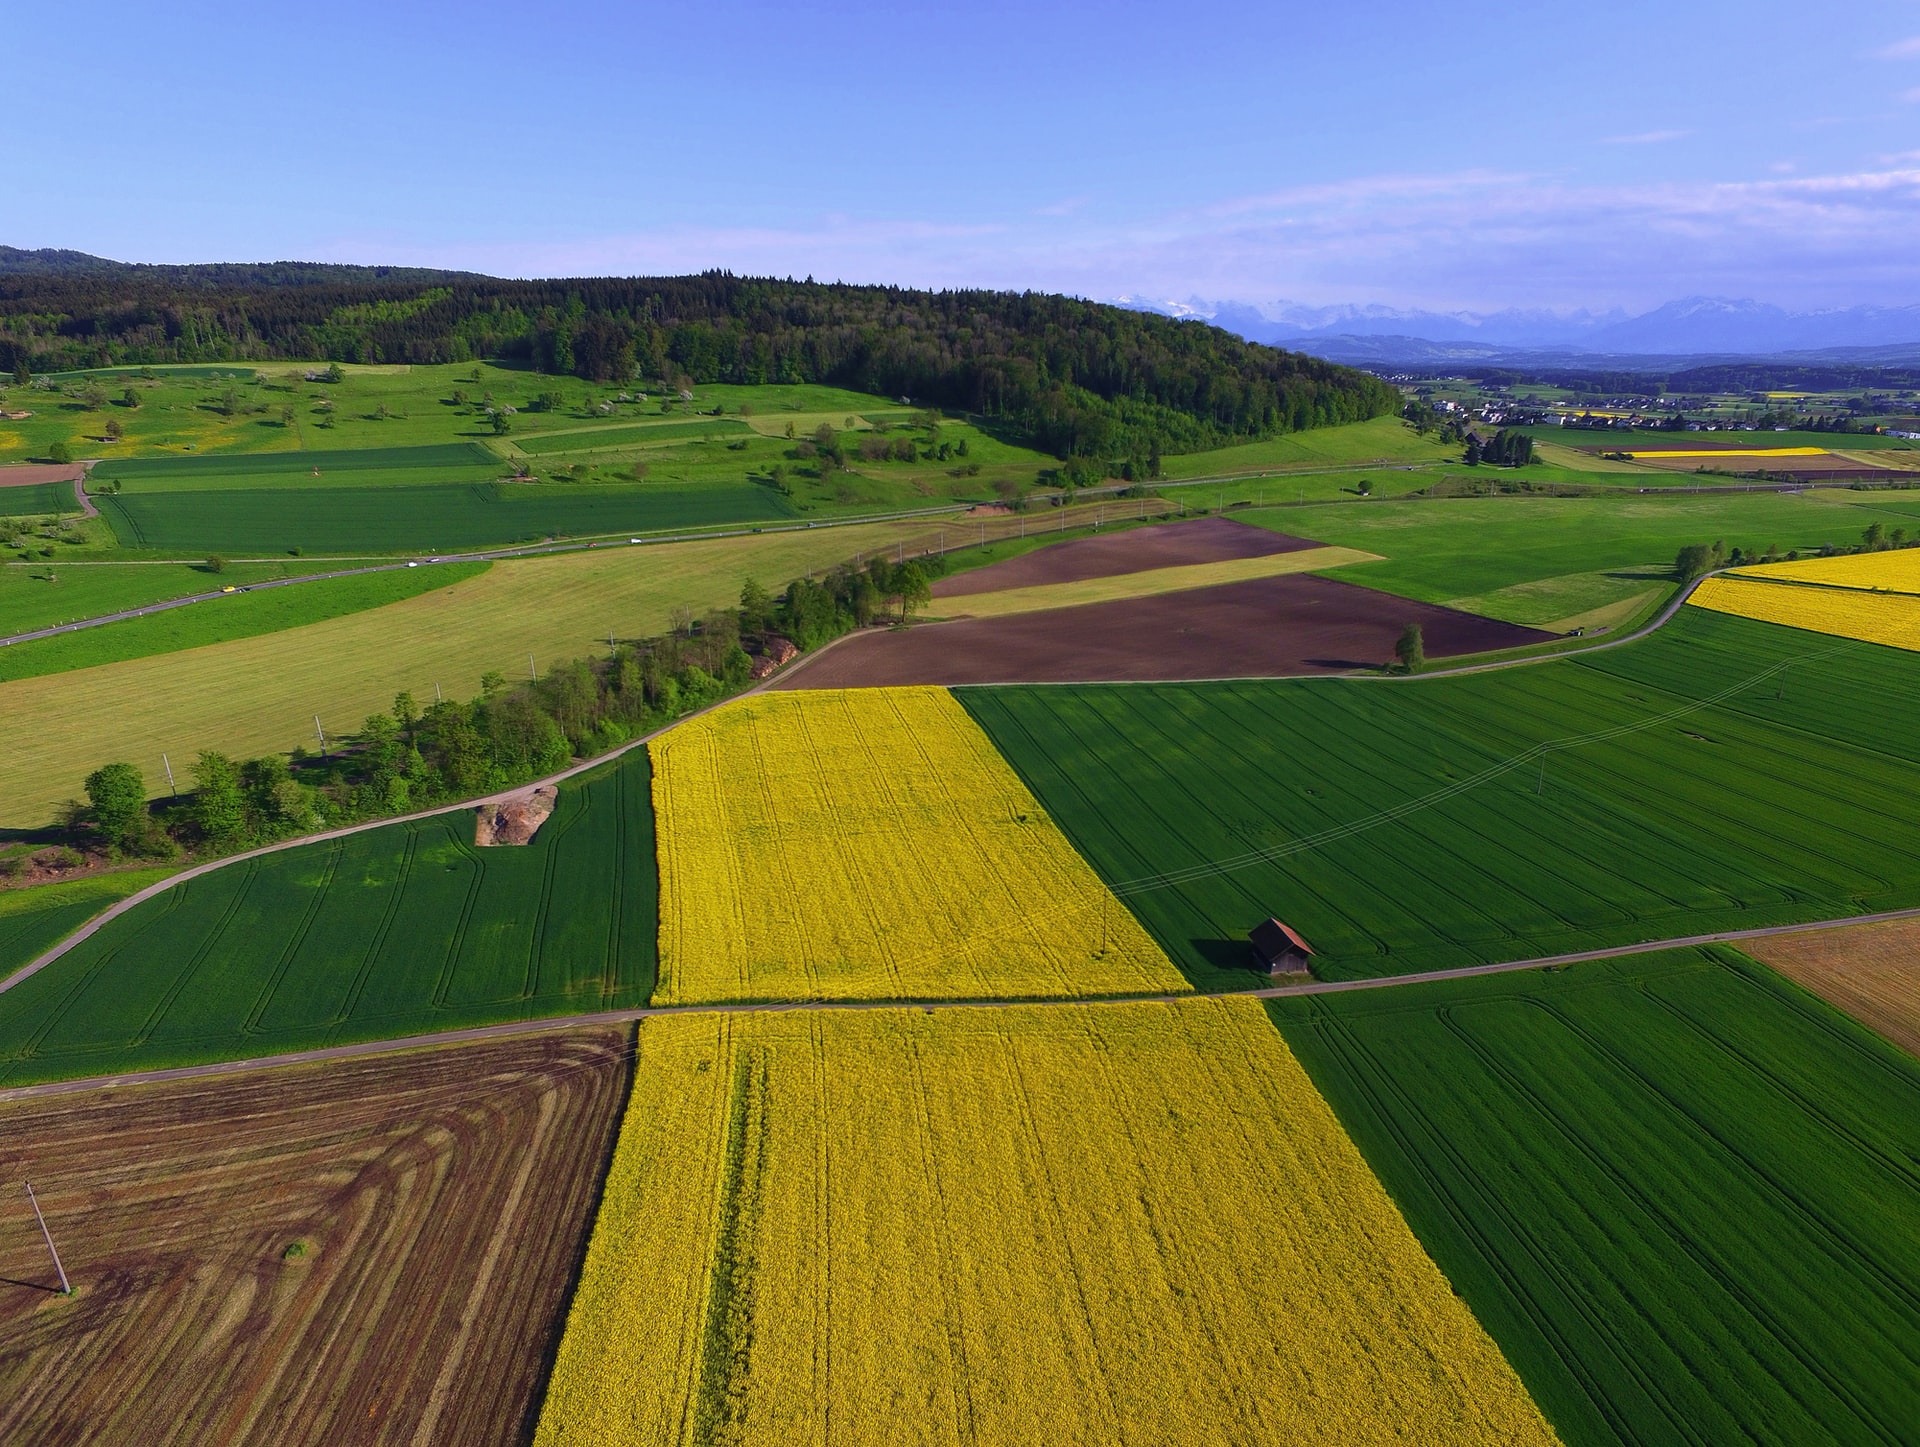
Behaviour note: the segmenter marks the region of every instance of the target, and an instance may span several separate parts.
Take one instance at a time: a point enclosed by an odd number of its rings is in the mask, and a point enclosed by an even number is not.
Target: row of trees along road
[[[420,704],[410,692],[399,693],[389,711],[371,716],[337,748],[239,760],[214,750],[201,751],[192,767],[192,788],[183,795],[149,803],[146,778],[131,762],[108,763],[86,777],[87,804],[74,806],[72,822],[116,856],[144,858],[211,857],[344,824],[395,815],[517,786],[618,747],[743,689],[751,680],[756,655],[767,656],[784,638],[804,652],[869,623],[904,622],[929,600],[931,579],[945,570],[940,557],[893,562],[882,558],[792,582],[778,598],[751,580],[743,588],[739,606],[696,617],[683,609],[666,635],[618,642],[606,657],[574,659],[515,686],[498,673],[486,675],[476,698]]]

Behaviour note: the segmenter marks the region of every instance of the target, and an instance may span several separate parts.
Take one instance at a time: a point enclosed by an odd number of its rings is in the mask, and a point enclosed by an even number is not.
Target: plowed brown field
[[[556,1339],[629,1080],[626,1032],[571,1031],[400,1055],[0,1104],[0,1442],[59,1444],[509,1444],[525,1440]],[[77,1293],[63,1298],[19,1183],[33,1182]]]
[[[1120,575],[1164,568],[1280,554],[1314,548],[1322,545],[1218,516],[1130,529],[1055,544],[1014,558],[937,580],[930,591],[938,599]]]
[[[1748,953],[1847,1012],[1913,1054],[1920,1055],[1920,919],[1911,919],[1768,937],[1741,944]]]
[[[1548,642],[1552,635],[1303,573],[1179,592],[999,617],[960,620],[853,636],[784,675],[774,688],[828,688],[938,684],[1184,680],[1233,677],[1273,677],[1348,671],[1387,664],[1407,623],[1421,624],[1427,657],[1437,659]]]

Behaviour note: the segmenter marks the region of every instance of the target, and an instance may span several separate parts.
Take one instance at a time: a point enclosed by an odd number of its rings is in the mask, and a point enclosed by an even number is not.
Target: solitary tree
[[[124,389],[120,400],[122,406],[131,409],[137,409],[142,403],[138,392],[133,386],[129,386]]]
[[[1680,549],[1676,557],[1675,570],[1677,580],[1684,585],[1725,563],[1727,556],[1724,542],[1717,541],[1710,546],[1705,544],[1692,544]]]
[[[1884,545],[1885,537],[1885,530],[1882,523],[1875,521],[1866,528],[1863,533],[1863,544],[1868,551],[1880,550]]]
[[[13,373],[15,384],[21,386],[27,386],[31,383],[32,375],[28,363],[23,357],[16,361]]]
[[[223,573],[226,566],[226,560],[223,555],[213,554],[207,557],[203,565],[205,571],[216,574]]]
[[[72,445],[62,439],[53,443],[48,450],[49,461],[59,464],[71,463],[73,459]]]
[[[900,613],[902,622],[907,621],[915,609],[930,603],[930,583],[924,570],[918,562],[909,562],[893,571],[892,582],[893,593],[900,601]]]
[[[90,802],[93,818],[100,831],[116,848],[137,844],[146,812],[146,792],[141,772],[130,763],[118,762],[103,766],[87,777],[84,786]]]
[[[1424,644],[1422,627],[1416,623],[1409,623],[1396,644],[1396,655],[1404,670],[1409,673],[1417,672],[1424,666]]]
[[[111,419],[104,425],[103,434],[107,440],[118,442],[124,433],[120,423],[116,419]]]

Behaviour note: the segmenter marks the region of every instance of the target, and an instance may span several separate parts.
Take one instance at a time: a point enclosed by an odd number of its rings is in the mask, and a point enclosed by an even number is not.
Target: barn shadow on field
[[[1265,972],[1258,969],[1248,937],[1242,936],[1234,938],[1192,938],[1187,941],[1191,953],[1203,961],[1210,972],[1236,977],[1264,978]],[[1220,981],[1195,978],[1197,973],[1182,967],[1183,973],[1188,974],[1190,982],[1199,988],[1218,987]]]

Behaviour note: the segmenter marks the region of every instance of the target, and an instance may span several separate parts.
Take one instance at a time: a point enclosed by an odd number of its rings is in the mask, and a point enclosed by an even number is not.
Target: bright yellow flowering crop
[[[659,1004],[746,999],[949,998],[1185,991],[1185,979],[1067,841],[976,724],[943,688],[772,693],[742,700],[673,730],[651,744],[660,880]]]
[[[1689,602],[1708,609],[1816,632],[1920,651],[1920,596],[1901,592],[1864,592],[1842,587],[1764,582],[1724,575],[1705,580],[1692,596]]]
[[[1844,588],[1920,594],[1920,549],[1899,548],[1884,551],[1829,557],[1816,557],[1734,570],[1733,576],[1784,580],[1796,583],[1829,585]]]
[[[666,1017],[642,1025],[635,1089],[535,1440],[542,1447],[578,1444],[1195,1444],[1548,1444],[1556,1439],[1500,1352],[1445,1281],[1256,1002],[1184,1002]]]

